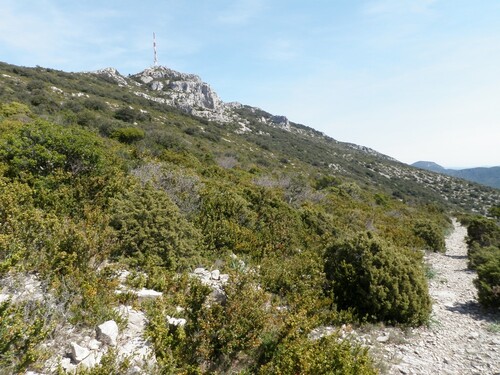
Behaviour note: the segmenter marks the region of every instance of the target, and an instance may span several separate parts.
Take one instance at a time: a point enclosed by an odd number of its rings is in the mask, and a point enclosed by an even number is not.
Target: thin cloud
[[[264,2],[261,0],[240,0],[232,3],[229,7],[225,9],[218,15],[216,19],[218,23],[225,25],[236,26],[241,26],[245,25],[249,23],[256,17],[261,13],[264,8]]]
[[[293,59],[297,57],[299,53],[300,48],[298,42],[289,39],[279,38],[267,42],[264,47],[263,54],[263,58],[270,60],[281,61],[288,61]]]
[[[436,0],[376,0],[378,1],[373,1],[366,5],[364,9],[364,13],[371,15],[390,15],[388,16],[405,14],[426,13],[430,12],[432,10],[432,6],[438,1]]]

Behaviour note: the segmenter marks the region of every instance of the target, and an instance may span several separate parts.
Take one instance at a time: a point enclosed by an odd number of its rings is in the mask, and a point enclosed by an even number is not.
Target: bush
[[[39,177],[51,174],[57,170],[61,170],[77,175],[98,173],[103,162],[104,146],[102,140],[93,134],[78,128],[58,126],[38,119],[34,123],[24,124],[17,129],[13,128],[0,139],[0,160],[8,163],[9,168],[6,174],[10,177],[20,177],[29,174]]]
[[[490,247],[482,248],[475,253],[472,259],[477,271],[477,279],[473,280],[478,292],[478,299],[482,306],[496,308],[500,307],[500,247]]]
[[[47,309],[37,302],[14,304],[8,300],[0,303],[0,368],[7,373],[24,373],[28,366],[37,361],[42,355],[40,345],[47,335],[49,330],[46,326],[45,316]]]
[[[265,294],[253,284],[250,277],[242,277],[225,286],[226,300],[224,304],[214,303],[210,307],[199,310],[198,316],[190,320],[186,327],[187,339],[185,350],[196,348],[196,357],[206,363],[212,363],[214,368],[224,369],[220,373],[227,373],[228,367],[243,354],[247,354],[260,345],[260,336],[269,318],[264,308],[265,304]]]
[[[270,254],[262,260],[260,271],[262,284],[265,289],[280,297],[286,298],[287,302],[292,308],[294,304],[299,304],[310,310],[314,310],[318,307],[312,301],[320,300],[323,295],[322,290],[325,279],[323,271],[323,266],[321,257],[310,251],[301,251],[291,255],[285,255],[276,253]]]
[[[338,308],[344,310],[353,308],[358,318],[373,321],[383,321],[394,324],[399,323],[410,325],[418,325],[427,321],[431,310],[431,304],[424,272],[422,265],[413,253],[403,249],[398,249],[380,240],[374,238],[369,234],[350,239],[337,241],[327,248],[325,254],[325,273],[330,282],[334,300]]]
[[[424,241],[429,250],[436,252],[444,252],[446,249],[445,244],[444,233],[442,229],[435,224],[429,221],[418,221],[414,226],[413,230],[415,235]]]
[[[500,229],[494,220],[479,216],[475,216],[468,221],[467,235],[468,233],[467,243],[470,249],[474,242],[478,244],[480,247],[495,246],[500,246]]]
[[[261,368],[259,374],[270,374],[274,375],[279,374],[306,374],[315,375],[324,374],[363,375],[376,374],[377,372],[374,368],[366,350],[352,345],[348,340],[343,340],[339,342],[337,336],[329,336],[316,341],[312,341],[306,338],[300,340],[296,340],[279,347],[272,361]]]
[[[105,102],[99,99],[93,99],[89,98],[84,100],[83,104],[87,109],[95,111],[103,111],[107,110],[108,106]]]
[[[120,245],[116,255],[123,255],[132,259],[139,264],[144,265],[150,263],[163,266],[170,269],[175,269],[181,261],[188,262],[190,258],[197,250],[200,235],[194,227],[182,217],[177,208],[164,192],[154,189],[149,185],[143,186],[133,186],[127,191],[113,200],[112,207],[112,216],[111,226],[117,230],[120,241]]]
[[[114,117],[119,120],[130,123],[134,123],[137,119],[139,115],[139,112],[129,107],[125,107],[120,109],[119,109],[115,112]]]
[[[332,335],[316,340],[311,340],[307,335],[311,330],[311,321],[306,318],[306,314],[302,311],[288,316],[278,332],[271,332],[267,336],[261,347],[260,367],[254,372],[262,375],[269,374],[308,374],[312,375],[321,374],[364,375],[377,373],[366,350],[347,340],[340,340],[338,335]]]
[[[242,366],[241,359],[244,359],[243,367],[254,361],[253,352],[260,346],[262,333],[270,321],[269,312],[265,309],[266,295],[254,283],[250,275],[231,275],[231,282],[224,286],[225,299],[220,304],[209,297],[211,289],[196,279],[175,279],[176,293],[186,308],[185,312],[176,312],[171,307],[180,301],[158,299],[148,306],[148,321],[147,333],[152,343],[162,373],[237,373],[231,370],[233,365]],[[169,326],[165,321],[165,313],[179,317],[179,314],[188,320],[185,326]]]
[[[128,127],[124,128],[121,128],[116,130],[111,133],[111,138],[117,139],[119,141],[123,143],[130,144],[138,141],[144,138],[145,134],[143,130],[138,128]]]
[[[491,207],[488,211],[489,215],[497,219],[498,220],[500,220],[500,205],[499,205]]]

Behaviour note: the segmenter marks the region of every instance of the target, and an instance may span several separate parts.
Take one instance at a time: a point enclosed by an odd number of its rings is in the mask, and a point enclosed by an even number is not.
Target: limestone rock
[[[214,280],[220,280],[220,272],[219,270],[215,270],[211,272],[211,278]]]
[[[376,339],[377,342],[381,343],[385,343],[389,341],[390,335],[388,334],[383,334],[385,335],[378,336]]]
[[[80,366],[82,366],[85,368],[92,368],[98,364],[99,364],[102,357],[102,353],[98,352],[90,352],[88,356],[81,361]]]
[[[125,358],[129,359],[133,368],[140,369],[136,371],[134,370],[129,371],[129,374],[147,374],[148,372],[144,370],[150,367],[154,367],[156,360],[150,345],[144,337],[144,331],[147,321],[146,315],[141,311],[136,310],[129,306],[120,305],[117,309],[118,313],[125,319],[127,319],[127,325],[121,334],[122,339],[120,344],[117,349],[119,357]]]
[[[90,350],[86,348],[81,346],[74,342],[73,341],[70,345],[71,353],[71,358],[75,364],[78,364],[87,358],[90,354]]]
[[[219,270],[208,271],[204,268],[195,268],[191,276],[198,278],[203,284],[208,286],[212,288],[211,298],[217,302],[222,302],[225,300],[226,296],[224,292],[223,287],[229,280],[229,275],[225,274],[221,274]]]
[[[99,76],[102,76],[113,80],[118,83],[119,86],[128,86],[128,82],[127,81],[115,68],[110,67],[102,69],[101,69],[93,73]]]
[[[101,344],[98,340],[94,339],[90,340],[90,341],[88,345],[89,349],[94,350],[98,350],[100,348]]]
[[[139,290],[134,292],[137,296],[138,298],[142,300],[147,299],[152,299],[160,297],[164,294],[162,293],[151,289],[147,289],[143,288]]]
[[[203,82],[199,76],[192,74],[187,74],[178,72],[163,66],[157,66],[146,69],[139,73],[132,76],[132,79],[145,85],[155,93],[152,95],[138,91],[136,94],[158,102],[177,107],[185,112],[210,119],[225,122],[231,121],[231,117],[225,114],[227,108],[223,102],[207,83]]]
[[[171,317],[167,315],[166,318],[167,318],[167,322],[171,325],[178,326],[183,326],[187,323],[186,319],[182,318],[179,318]]]
[[[110,320],[103,323],[97,327],[97,339],[102,342],[108,345],[116,346],[117,342],[118,333],[119,333],[118,327],[115,321]]]

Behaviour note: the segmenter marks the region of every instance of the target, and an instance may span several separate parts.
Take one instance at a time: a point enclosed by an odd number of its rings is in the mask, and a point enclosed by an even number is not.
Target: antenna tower
[[[156,41],[155,34],[153,31],[153,42],[154,58],[154,65],[155,67],[158,66],[157,52],[156,45]]]

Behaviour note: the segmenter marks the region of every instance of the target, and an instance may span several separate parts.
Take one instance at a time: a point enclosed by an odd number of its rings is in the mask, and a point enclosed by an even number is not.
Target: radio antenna
[[[156,41],[155,34],[153,31],[153,43],[154,59],[154,65],[155,67],[158,66],[157,52],[156,45]]]

